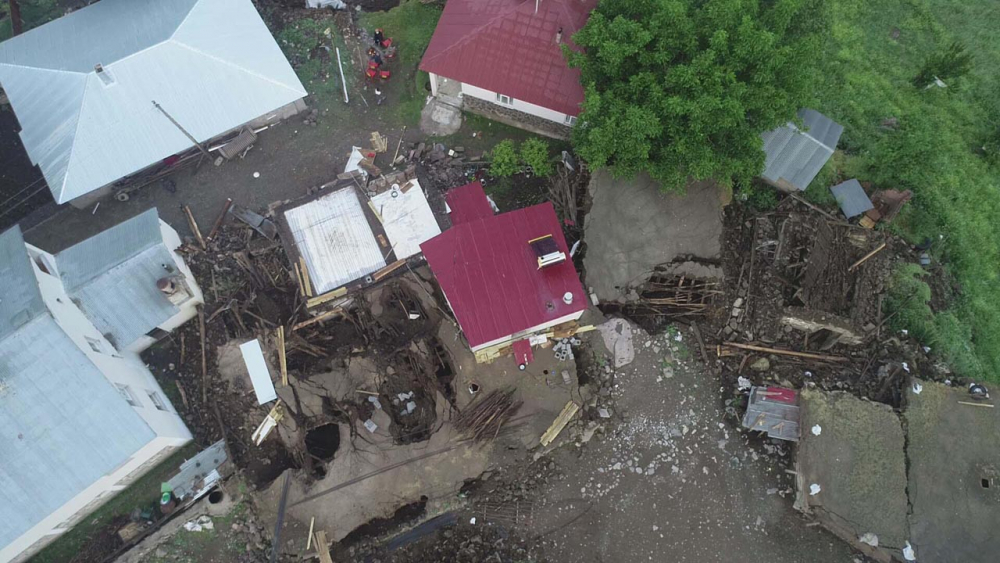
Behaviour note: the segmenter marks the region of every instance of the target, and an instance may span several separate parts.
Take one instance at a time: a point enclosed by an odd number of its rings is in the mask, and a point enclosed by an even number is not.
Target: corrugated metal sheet
[[[118,390],[99,372],[49,315],[41,315],[0,342],[0,523],[0,546],[6,546],[57,508],[121,464],[156,436],[151,429],[125,401]],[[8,294],[8,287],[3,287],[3,296]]]
[[[40,167],[58,203],[71,200],[190,147],[192,143],[151,104],[155,100],[201,142],[306,96],[305,90],[249,0],[104,0],[0,44],[0,78],[23,129],[21,136],[30,158]],[[93,69],[99,63],[114,83],[106,85]]]
[[[218,475],[217,469],[227,461],[226,444],[225,440],[220,440],[186,461],[179,468],[178,474],[167,480],[176,497],[185,500],[191,500],[198,493],[204,489],[205,485],[210,484],[213,474]]]
[[[23,239],[20,228],[16,226],[0,234],[0,340],[15,331],[20,327],[43,312],[45,308]],[[0,388],[4,384],[0,378]]]
[[[152,209],[67,249],[57,255],[57,267],[67,292],[96,327],[119,349],[123,349],[180,311],[156,286],[156,282],[161,278],[176,274],[176,263],[163,242],[156,208]]]
[[[295,208],[285,211],[284,215],[298,250],[306,262],[314,294],[319,295],[376,271],[386,265],[385,257],[366,218],[360,200],[352,187],[338,190]]]
[[[383,227],[397,259],[404,259],[420,253],[420,244],[440,234],[441,230],[427,201],[424,193],[418,182],[414,178],[413,186],[405,192],[397,190],[394,198],[392,189],[376,195],[372,199],[373,203],[383,219]]]
[[[797,112],[805,126],[805,131],[801,130],[792,123],[763,134],[764,150],[766,155],[765,168],[760,176],[772,182],[783,180],[799,190],[805,190],[832,155],[843,131],[843,127],[815,110],[804,109]]]
[[[478,219],[492,217],[494,214],[481,183],[477,181],[451,190],[446,194],[446,202],[450,210],[450,218],[453,226]]]
[[[569,254],[560,224],[551,202],[458,224],[420,246],[472,348],[587,309],[588,302],[572,261],[568,260],[542,269],[538,268],[537,257],[527,241],[546,235],[552,235],[560,251]],[[573,300],[568,306],[563,300],[563,294],[572,292]]]
[[[875,207],[856,178],[851,179],[830,188],[831,191],[841,208],[845,216],[849,219],[862,214]]]

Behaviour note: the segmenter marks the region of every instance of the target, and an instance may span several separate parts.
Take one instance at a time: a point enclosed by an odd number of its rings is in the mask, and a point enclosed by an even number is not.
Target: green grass
[[[67,532],[60,536],[31,559],[31,563],[63,563],[72,559],[74,555],[87,540],[92,533],[100,529],[117,517],[130,514],[134,508],[158,504],[161,484],[174,475],[182,462],[196,454],[199,448],[193,443],[180,449],[88,516]]]
[[[427,73],[418,70],[418,66],[434,32],[442,10],[441,6],[421,3],[417,0],[405,0],[398,6],[385,12],[367,12],[359,14],[358,25],[371,33],[377,28],[383,29],[387,37],[391,37],[398,48],[396,60],[390,62],[389,68],[395,73],[387,87],[394,88],[394,99],[393,116],[399,123],[413,126],[419,123],[420,113],[430,92],[426,89],[429,79]]]
[[[975,151],[988,135],[995,132],[1000,115],[997,89],[1000,84],[1000,44],[994,33],[1000,25],[1000,8],[991,0],[838,0],[832,2],[832,37],[821,59],[821,82],[817,89],[817,108],[846,127],[840,145],[845,154],[837,172],[886,188],[911,189],[915,195],[891,228],[912,241],[944,236],[931,253],[946,264],[946,271],[962,289],[947,311],[931,311],[925,299],[930,292],[914,291],[925,282],[908,267],[895,275],[891,302],[901,311],[895,320],[946,359],[959,374],[1000,381],[1000,228],[1000,171]],[[963,41],[975,55],[974,72],[943,89],[917,90],[911,83],[927,56],[956,40]],[[880,127],[883,120],[893,116],[900,121],[896,131]],[[811,188],[813,198],[822,198],[824,190]],[[897,41],[889,36],[894,28],[901,30]],[[837,176],[826,171],[828,180]]]
[[[26,31],[55,19],[63,13],[59,0],[21,0],[20,4],[23,30]],[[5,0],[0,3],[0,41],[5,41],[12,36],[11,22],[9,18],[9,11],[8,4]]]

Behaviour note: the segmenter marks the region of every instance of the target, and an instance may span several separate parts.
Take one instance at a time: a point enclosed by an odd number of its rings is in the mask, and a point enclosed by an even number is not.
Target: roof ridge
[[[463,46],[473,39],[478,31],[493,25],[496,21],[518,10],[524,5],[532,1],[530,0],[521,0],[510,9],[503,10],[495,16],[487,21],[471,30],[464,37],[428,59],[427,62],[431,62],[447,54],[455,48],[459,46]],[[542,0],[536,0],[538,3]]]
[[[288,85],[246,68],[233,62],[208,53],[200,49],[178,40],[172,37],[163,43],[169,42],[183,48],[225,65],[243,72],[264,81],[281,87],[298,94],[308,95],[307,92],[297,90]]]
[[[74,128],[70,149],[66,157],[65,171],[62,176],[62,181],[59,187],[59,194],[55,199],[58,205],[66,202],[63,198],[70,171],[70,167],[74,153],[78,144],[77,137],[82,119],[83,112],[87,99],[89,90],[88,86],[92,77],[91,73],[86,72],[83,85],[83,94],[81,98],[80,106],[76,113],[76,121]],[[53,189],[49,185],[50,191]],[[92,76],[96,76],[95,72]]]

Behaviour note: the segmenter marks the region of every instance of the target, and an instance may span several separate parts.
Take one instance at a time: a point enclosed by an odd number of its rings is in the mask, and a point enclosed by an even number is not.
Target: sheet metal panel
[[[404,259],[420,253],[420,244],[440,234],[441,230],[428,203],[425,195],[417,180],[410,180],[414,185],[404,193],[400,190],[388,190],[377,195],[372,198],[373,203],[383,219],[383,226],[397,259]]]
[[[365,276],[386,266],[384,255],[365,216],[362,204],[353,188],[338,190],[298,207],[285,211],[285,218],[293,237],[295,244],[306,263],[314,293],[318,295],[340,287],[349,282]]]
[[[125,462],[141,448],[155,438],[155,434],[115,388],[87,358],[48,314],[43,314],[0,342],[0,523],[0,546],[5,546],[99,479]],[[145,390],[133,389],[137,395]]]
[[[25,245],[20,228],[16,226],[0,234],[0,340],[45,311],[45,308]]]
[[[254,339],[240,345],[240,349],[252,383],[259,404],[265,404],[278,398],[258,340]]]
[[[151,104],[155,100],[198,140],[202,142],[306,96],[305,90],[249,0],[104,0],[0,44],[0,77],[23,129],[21,136],[31,160],[39,165],[57,201],[61,203],[89,192],[191,147],[191,141]],[[99,62],[113,82],[106,85],[93,70]]]

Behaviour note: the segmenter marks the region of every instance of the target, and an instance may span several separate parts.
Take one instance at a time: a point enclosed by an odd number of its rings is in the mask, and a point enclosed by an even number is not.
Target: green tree
[[[546,177],[552,173],[552,164],[549,158],[549,147],[547,142],[537,138],[530,138],[522,144],[520,153],[523,161],[533,172],[537,176]]]
[[[496,144],[493,149],[491,162],[490,171],[493,176],[502,178],[510,176],[520,171],[520,167],[516,149],[512,140],[506,139]]]
[[[824,0],[602,0],[585,25],[572,39],[584,52],[565,50],[571,66],[580,68],[585,94],[582,116],[572,135],[577,152],[594,167],[607,166],[618,176],[628,177],[645,170],[669,189],[682,189],[688,177],[700,179],[714,178],[727,184],[733,179],[745,184],[761,172],[765,160],[760,134],[792,119],[799,108],[808,104],[825,25]]]
[[[928,57],[920,71],[913,81],[914,85],[919,88],[927,87],[939,79],[946,84],[951,81],[966,75],[971,70],[973,61],[972,56],[960,42],[953,42],[947,49]]]

